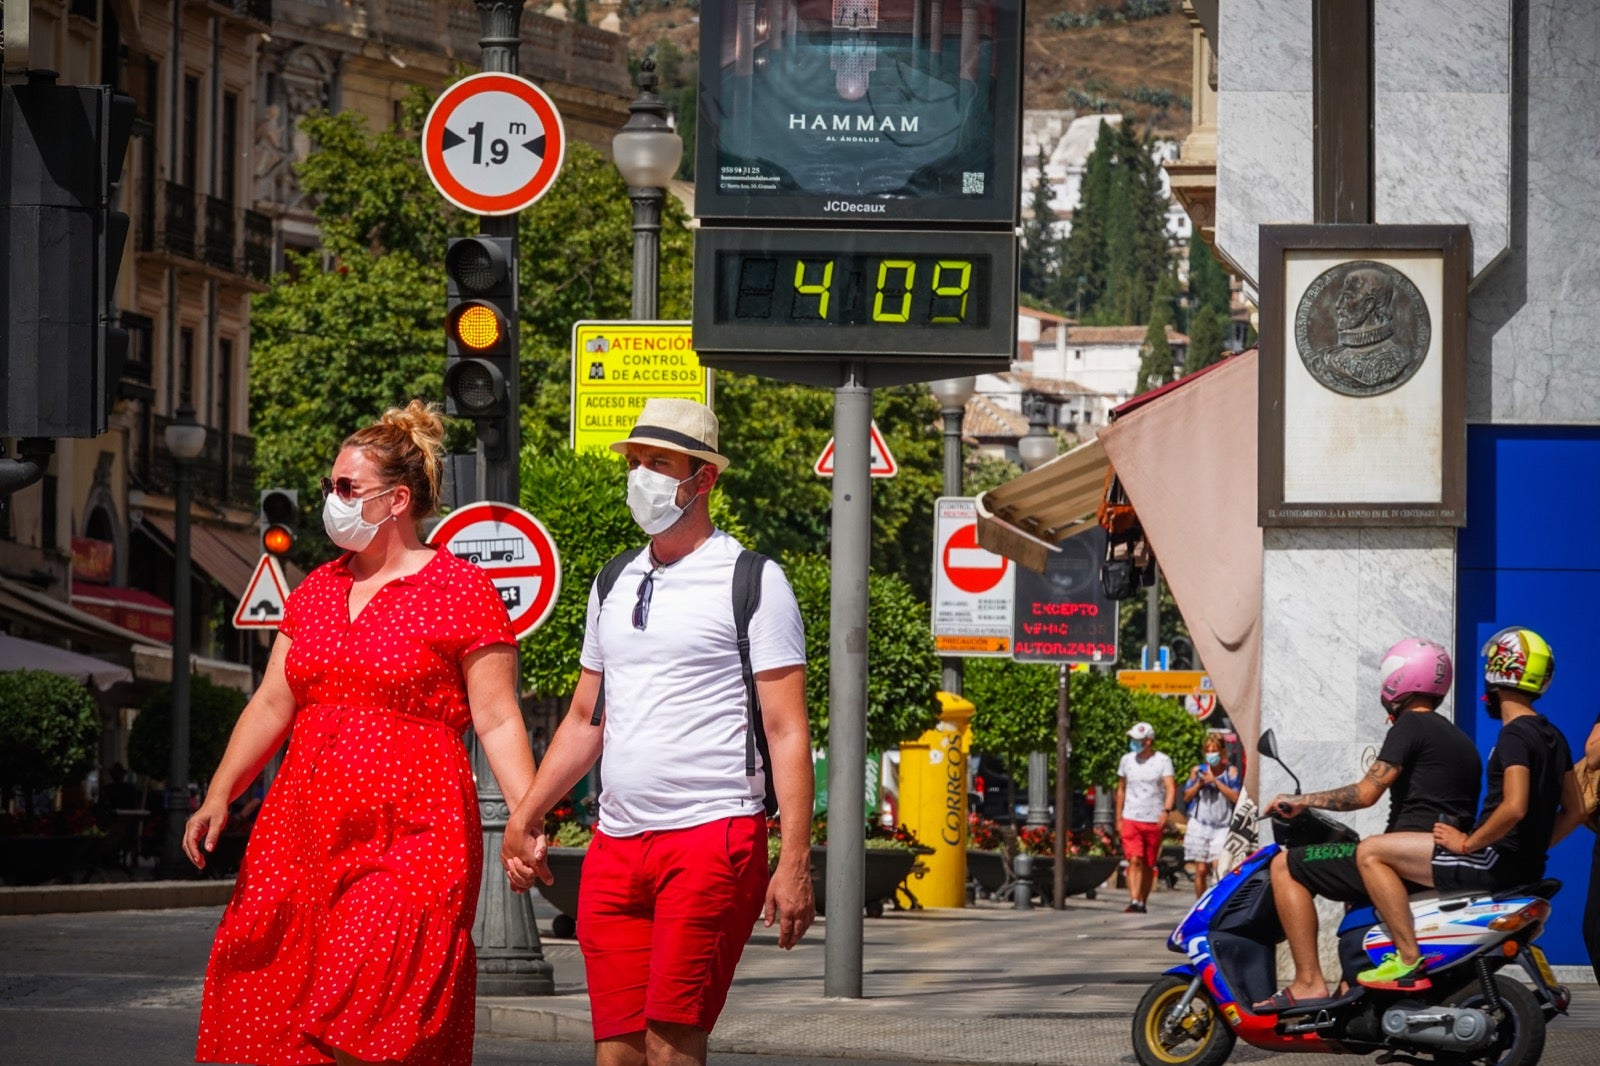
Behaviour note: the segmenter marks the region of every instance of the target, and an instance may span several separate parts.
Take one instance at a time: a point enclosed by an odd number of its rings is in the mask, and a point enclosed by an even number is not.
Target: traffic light
[[[262,547],[265,553],[281,558],[288,555],[294,547],[299,516],[298,491],[284,488],[261,490],[258,520],[260,526]]]
[[[30,72],[29,83],[0,88],[0,247],[6,248],[0,299],[0,437],[95,437],[105,430],[128,345],[114,306],[115,286],[128,230],[128,217],[113,207],[136,111],[133,99],[106,86],[58,86],[47,72]]]
[[[516,282],[511,238],[480,236],[450,240],[445,262],[447,280],[445,393],[447,414],[473,418],[487,460],[508,459],[508,422],[514,415],[511,402],[517,373]]]

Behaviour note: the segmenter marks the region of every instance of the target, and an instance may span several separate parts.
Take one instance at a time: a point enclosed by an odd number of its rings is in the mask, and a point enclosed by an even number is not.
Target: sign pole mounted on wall
[[[862,996],[864,783],[866,690],[867,568],[871,531],[872,389],[1008,369],[1015,352],[1020,151],[1022,21],[1020,0],[968,0],[957,9],[917,4],[880,20],[878,4],[791,5],[787,17],[766,19],[746,0],[703,0],[700,11],[700,73],[693,326],[696,350],[708,366],[834,389],[830,644],[829,794],[831,798],[828,882],[830,925],[825,944],[825,995],[850,998]]]

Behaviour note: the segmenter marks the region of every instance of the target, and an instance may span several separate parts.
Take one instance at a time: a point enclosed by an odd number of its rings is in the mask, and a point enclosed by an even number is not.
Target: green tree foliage
[[[1128,119],[1116,127],[1102,121],[1094,150],[1088,160],[1070,235],[1066,238],[1056,296],[1062,307],[1079,305],[1077,278],[1083,278],[1080,318],[1087,323],[1105,325],[1145,323],[1157,284],[1172,271],[1165,228],[1166,198],[1161,192],[1159,171],[1151,156],[1149,136],[1139,136]]]
[[[866,745],[868,751],[887,750],[935,726],[939,716],[937,701],[940,665],[931,634],[927,607],[896,574],[871,572],[868,579],[869,616]],[[805,627],[807,656],[807,702],[814,745],[825,747],[829,720],[830,576],[828,560],[818,555],[797,554],[784,557],[785,568],[796,594]]]
[[[55,788],[87,772],[93,765],[100,733],[100,721],[95,701],[81,682],[42,670],[17,670],[0,673],[0,805],[9,797],[13,789],[20,789],[26,797],[36,790]]]
[[[995,455],[985,454],[968,463],[964,479],[964,495],[976,495],[994,488],[1021,475],[1024,471],[1020,465]]]
[[[1141,350],[1141,363],[1135,389],[1137,394],[1166,383],[1171,379],[1174,359],[1166,331],[1172,320],[1171,300],[1173,292],[1170,276],[1163,276],[1156,289],[1151,304],[1150,319]]]
[[[833,434],[833,398],[824,390],[741,375],[717,374],[716,407],[721,426],[721,445],[733,463],[721,478],[751,534],[751,546],[769,554],[818,552],[829,542],[832,498],[830,480],[816,476],[811,468]],[[938,430],[939,408],[925,385],[874,390],[874,417],[901,469],[894,479],[873,479],[872,562],[876,570],[899,574],[918,595],[927,598],[931,583],[933,502],[942,488],[942,439]]]
[[[1202,305],[1193,315],[1189,335],[1189,344],[1182,371],[1185,375],[1191,374],[1222,359],[1223,329],[1223,318]]]
[[[1206,729],[1185,712],[1180,701],[1122,688],[1109,673],[1090,671],[1071,673],[1071,775],[1074,787],[1115,785],[1117,764],[1127,748],[1127,731],[1136,721],[1148,721],[1155,727],[1159,749],[1168,752],[1179,766],[1194,755]],[[1052,665],[1018,663],[1005,659],[980,658],[967,660],[963,692],[977,706],[972,720],[973,749],[1002,757],[1015,774],[1025,774],[1027,754],[1034,751],[1047,752],[1054,772],[1057,742],[1058,668]]]
[[[589,591],[603,564],[619,551],[644,546],[647,539],[631,518],[626,503],[626,467],[620,458],[610,454],[576,453],[562,445],[541,453],[530,446],[524,449],[521,465],[521,506],[543,523],[561,555],[562,583],[553,611],[542,627],[522,643],[520,659],[524,686],[531,695],[550,697],[568,696],[577,684]],[[730,510],[725,492],[714,487],[710,500],[713,523],[748,545],[747,533]]]
[[[246,696],[235,688],[215,684],[201,674],[192,674],[190,680],[190,744],[188,762],[191,775],[197,781],[205,781],[220,761],[234,726],[247,701]],[[128,741],[129,766],[137,773],[164,780],[168,776],[171,747],[171,686],[160,686],[147,698],[131,728]]]
[[[1055,214],[1050,204],[1051,189],[1046,170],[1046,154],[1042,146],[1038,151],[1035,179],[1031,194],[1030,207],[1031,218],[1024,222],[1021,235],[1020,290],[1039,299],[1045,299],[1056,280],[1057,272],[1055,258],[1059,243],[1054,233]]]
[[[1192,306],[1197,311],[1202,308],[1208,308],[1218,315],[1226,316],[1230,309],[1230,288],[1229,277],[1196,229],[1190,236],[1188,268],[1189,291],[1194,298]]]
[[[301,559],[309,564],[326,556],[311,487],[331,463],[342,438],[393,405],[415,397],[442,397],[444,279],[442,267],[447,238],[475,232],[477,220],[448,206],[431,186],[421,165],[416,136],[430,99],[414,92],[398,127],[371,134],[355,114],[309,116],[302,125],[317,147],[300,169],[302,188],[313,199],[326,255],[291,257],[291,272],[254,300],[252,327],[251,414],[260,484],[298,487],[305,510]],[[545,451],[568,440],[572,323],[582,318],[625,319],[631,312],[632,209],[616,167],[585,145],[571,144],[560,178],[539,202],[520,216],[519,310],[521,333],[520,376],[524,439]],[[688,318],[692,242],[683,205],[670,195],[665,201],[661,239],[660,311],[663,318]],[[458,447],[470,439],[466,427],[457,427],[453,440]]]

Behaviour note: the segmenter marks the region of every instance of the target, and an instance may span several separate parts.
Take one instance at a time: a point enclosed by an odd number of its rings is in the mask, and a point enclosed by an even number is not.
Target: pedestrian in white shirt
[[[1175,769],[1169,757],[1154,748],[1154,728],[1148,722],[1137,722],[1128,732],[1130,750],[1119,762],[1116,804],[1120,819],[1119,829],[1128,866],[1126,878],[1130,898],[1124,913],[1146,913],[1167,815],[1175,808]]]

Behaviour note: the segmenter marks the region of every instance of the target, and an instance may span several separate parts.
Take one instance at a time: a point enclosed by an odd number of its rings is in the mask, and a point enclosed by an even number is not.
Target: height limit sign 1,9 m
[[[564,159],[566,140],[561,118],[550,98],[534,84],[513,74],[485,72],[462,79],[444,91],[428,114],[422,134],[424,164],[431,179],[445,199],[461,209],[481,215],[512,215],[535,203],[553,185]]]

